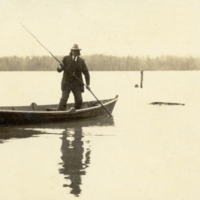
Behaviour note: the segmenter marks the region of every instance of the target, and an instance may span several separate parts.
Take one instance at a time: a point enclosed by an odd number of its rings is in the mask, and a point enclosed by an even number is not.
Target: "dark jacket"
[[[76,85],[78,84],[80,86],[81,92],[84,92],[84,88],[82,74],[83,73],[85,77],[86,84],[89,85],[90,85],[90,77],[88,69],[83,58],[78,57],[74,65],[74,63],[72,59],[72,56],[68,55],[70,56],[65,56],[62,61],[62,62],[65,67],[66,68],[59,69],[61,68],[57,68],[57,71],[60,72],[64,71],[62,80],[61,85],[61,89],[64,90],[70,85]],[[71,75],[73,74],[79,78],[79,79],[83,82],[81,82]]]

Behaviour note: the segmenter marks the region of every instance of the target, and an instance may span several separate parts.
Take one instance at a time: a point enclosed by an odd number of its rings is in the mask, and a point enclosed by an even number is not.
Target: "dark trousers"
[[[71,90],[74,96],[75,104],[75,109],[80,109],[80,108],[82,104],[82,95],[81,90],[79,85],[72,85],[74,86],[69,86],[64,90],[62,90],[62,98],[61,96],[60,102],[58,106],[58,110],[65,110],[67,101],[68,101],[68,100],[69,97]]]

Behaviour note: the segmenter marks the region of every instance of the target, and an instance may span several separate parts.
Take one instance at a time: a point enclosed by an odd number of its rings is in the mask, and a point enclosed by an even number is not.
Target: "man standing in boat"
[[[84,86],[83,82],[82,73],[84,74],[86,83],[86,87],[89,91],[90,89],[90,77],[88,69],[85,63],[84,59],[80,58],[80,50],[77,44],[74,44],[69,55],[70,56],[65,56],[62,61],[63,65],[60,64],[57,69],[58,73],[63,71],[63,76],[61,86],[62,92],[62,96],[60,100],[60,102],[58,106],[58,110],[65,110],[68,99],[71,91],[73,93],[75,101],[75,109],[80,109],[82,102],[82,94],[84,91]]]

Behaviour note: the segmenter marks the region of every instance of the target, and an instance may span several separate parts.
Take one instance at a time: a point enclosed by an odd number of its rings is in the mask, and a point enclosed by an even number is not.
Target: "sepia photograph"
[[[92,0],[56,0],[2,0],[0,7],[0,139],[0,200],[7,200],[121,200],[200,200],[200,194],[200,126],[198,114],[200,113],[200,28],[200,2],[196,0]]]

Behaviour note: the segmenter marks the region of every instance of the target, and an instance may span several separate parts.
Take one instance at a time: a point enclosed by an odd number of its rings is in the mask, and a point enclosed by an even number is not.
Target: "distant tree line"
[[[190,57],[170,56],[164,56],[154,57],[144,56],[146,57],[133,56],[121,57],[95,54],[95,55],[86,56],[82,56],[85,60],[88,67],[90,71],[136,71],[147,70],[147,71],[156,70],[200,70],[200,57],[196,57],[188,56]],[[41,56],[21,57],[14,56],[10,57],[0,57],[0,71],[53,71],[57,69],[58,63],[53,57],[47,56]],[[64,56],[56,56],[61,62],[63,57]]]

